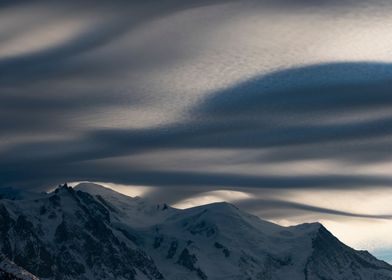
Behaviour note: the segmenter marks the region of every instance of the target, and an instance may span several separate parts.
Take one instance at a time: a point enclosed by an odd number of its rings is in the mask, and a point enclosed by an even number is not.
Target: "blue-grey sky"
[[[0,187],[9,187],[46,190],[62,182],[95,181],[128,192],[134,190],[153,200],[164,201],[182,207],[219,200],[228,200],[264,218],[283,224],[320,220],[345,242],[357,248],[369,249],[383,256],[391,256],[392,241],[388,236],[392,228],[390,200],[392,196],[391,156],[392,108],[392,5],[389,1],[279,0],[275,1],[175,0],[147,1],[6,1],[0,5]]]

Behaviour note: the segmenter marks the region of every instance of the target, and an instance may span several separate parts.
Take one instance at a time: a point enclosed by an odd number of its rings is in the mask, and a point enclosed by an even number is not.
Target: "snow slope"
[[[142,279],[199,280],[240,279],[345,280],[355,279],[362,280],[392,280],[392,267],[386,263],[378,260],[366,252],[353,250],[339,241],[320,224],[306,224],[290,227],[284,227],[265,221],[246,213],[227,203],[217,203],[181,210],[162,205],[155,204],[141,198],[132,198],[95,184],[84,183],[73,188],[63,186],[40,198],[18,200],[0,199],[0,251],[18,265],[45,279]]]

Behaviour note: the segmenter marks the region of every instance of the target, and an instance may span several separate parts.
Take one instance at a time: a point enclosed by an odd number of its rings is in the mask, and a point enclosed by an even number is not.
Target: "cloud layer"
[[[217,191],[235,191],[247,194],[247,198],[236,202],[239,206],[270,219],[298,221],[311,212],[313,220],[326,216],[343,218],[390,219],[392,209],[343,209],[318,205],[311,200],[291,201],[292,192],[335,191],[345,190],[367,193],[377,188],[382,192],[392,186],[390,144],[392,129],[392,60],[390,56],[390,15],[392,7],[388,1],[327,1],[166,1],[102,1],[34,2],[4,3],[0,8],[0,187],[20,187],[43,190],[65,181],[96,181],[150,187],[145,194],[152,199],[176,204]]]

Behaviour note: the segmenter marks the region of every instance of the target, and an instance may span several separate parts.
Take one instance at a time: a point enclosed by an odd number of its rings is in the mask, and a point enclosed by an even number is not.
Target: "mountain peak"
[[[73,192],[73,188],[66,183],[62,184],[60,184],[55,190],[54,192],[57,193],[68,193]]]
[[[320,223],[310,223],[287,227],[280,226],[247,213],[226,202],[219,202],[181,210],[126,196],[97,184],[89,183],[82,183],[73,188],[63,183],[53,193],[47,194],[40,199],[27,201],[15,200],[6,200],[0,204],[0,251],[16,264],[38,276],[47,279],[73,279],[77,280],[94,279],[175,279],[200,280],[234,279],[238,280],[255,279],[279,280],[284,279],[303,280],[307,279],[318,280],[325,279],[344,280],[349,279],[368,280],[392,280],[392,267],[386,263],[378,260],[368,253],[355,250],[345,245],[335,237]]]

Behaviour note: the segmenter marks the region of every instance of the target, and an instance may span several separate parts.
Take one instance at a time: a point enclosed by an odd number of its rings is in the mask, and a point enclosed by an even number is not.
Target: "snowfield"
[[[305,224],[289,227],[283,227],[260,219],[242,211],[229,203],[215,203],[183,210],[175,209],[163,204],[158,205],[138,197],[132,198],[95,184],[82,183],[74,188],[63,186],[52,192],[27,199],[19,195],[13,199],[8,195],[0,199],[0,249],[4,255],[0,270],[12,273],[21,279],[72,279],[127,279],[214,280],[227,279],[246,280],[250,279],[331,280],[392,280],[392,267],[363,251],[357,251],[343,244],[319,223]]]

